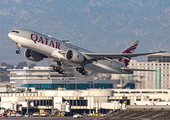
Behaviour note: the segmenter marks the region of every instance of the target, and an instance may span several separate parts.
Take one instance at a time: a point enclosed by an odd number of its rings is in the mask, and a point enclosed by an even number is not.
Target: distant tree
[[[7,81],[9,82],[10,81],[10,77],[6,74],[4,74],[0,76],[2,80],[2,82]]]
[[[2,62],[1,65],[2,66],[6,67],[7,69],[11,69],[16,68],[14,67],[16,66],[12,65]]]
[[[11,88],[13,86],[9,85],[4,86],[7,88]]]
[[[7,66],[7,63],[3,63],[2,61],[1,66]]]
[[[23,69],[23,67],[27,67],[27,63],[25,62],[19,62],[16,68],[17,69]]]
[[[33,63],[28,66],[29,68],[30,69],[34,67],[35,66],[37,65],[34,63]]]

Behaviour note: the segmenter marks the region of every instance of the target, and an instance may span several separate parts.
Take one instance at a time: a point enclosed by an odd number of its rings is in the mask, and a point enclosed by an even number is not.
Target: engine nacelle
[[[76,51],[69,50],[66,54],[67,61],[68,60],[69,60],[76,63],[80,63],[84,62],[85,58],[82,54]]]
[[[36,52],[29,49],[26,49],[25,52],[25,57],[29,60],[33,61],[38,62],[42,60],[43,60],[44,56],[44,55],[41,54]]]

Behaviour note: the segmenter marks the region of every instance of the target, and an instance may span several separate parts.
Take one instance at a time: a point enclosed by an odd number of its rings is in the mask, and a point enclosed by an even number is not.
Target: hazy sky
[[[110,53],[119,53],[130,43],[135,39],[140,40],[140,44],[136,52],[144,52],[164,50],[169,51],[170,41],[169,29],[170,21],[170,1],[166,0],[128,0],[112,0],[60,0],[31,0],[27,1],[23,0],[7,0],[3,1],[0,1],[0,37],[1,35],[0,42],[1,40],[0,49],[0,60],[8,62],[15,63],[19,61],[25,61],[24,52],[25,49],[22,49],[22,55],[16,55],[15,52],[16,48],[13,43],[8,37],[7,34],[14,29],[28,29],[32,30],[61,39],[69,39],[71,43],[95,52]],[[134,58],[140,60],[146,61],[147,56],[139,58]]]

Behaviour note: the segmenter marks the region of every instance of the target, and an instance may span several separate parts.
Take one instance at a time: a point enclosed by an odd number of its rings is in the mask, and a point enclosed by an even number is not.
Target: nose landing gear
[[[16,45],[18,50],[16,50],[16,54],[20,54],[21,53],[20,49],[21,45],[19,43],[15,43],[15,45]]]
[[[16,54],[20,54],[22,52],[20,50],[16,50]]]

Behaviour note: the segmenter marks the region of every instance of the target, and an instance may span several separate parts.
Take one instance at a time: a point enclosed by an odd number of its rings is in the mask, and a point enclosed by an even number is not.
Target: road
[[[65,117],[55,117],[51,116],[53,117],[26,117],[28,118],[22,117],[0,117],[0,120],[2,119],[5,120],[11,120],[9,119],[14,120],[76,120],[74,119],[78,120],[76,119],[81,120],[94,120],[95,118],[99,118],[97,117],[91,117],[77,118],[73,118],[72,116],[70,117],[71,116],[67,117],[69,116]]]

